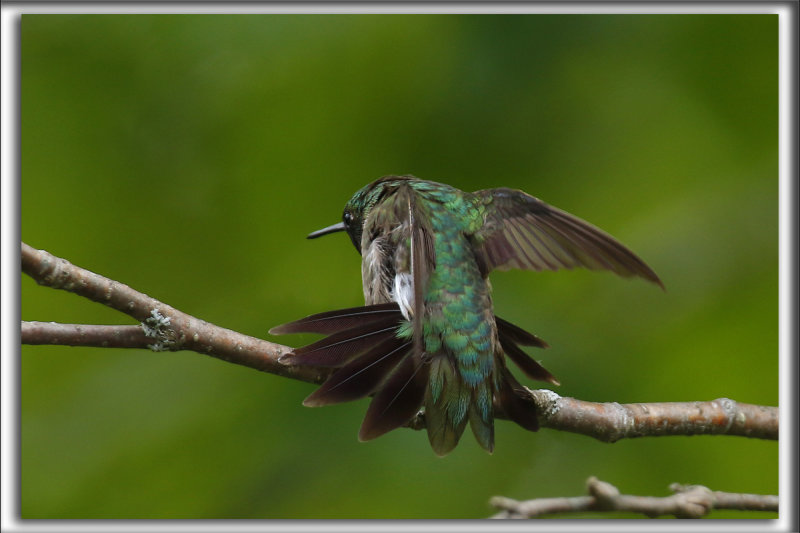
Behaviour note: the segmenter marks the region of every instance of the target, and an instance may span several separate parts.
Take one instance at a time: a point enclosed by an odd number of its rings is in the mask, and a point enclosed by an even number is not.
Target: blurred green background
[[[496,313],[547,339],[552,347],[534,355],[563,382],[557,393],[593,401],[641,402],[709,400],[721,397],[770,406],[778,403],[778,340],[777,15],[646,16],[462,15],[22,16],[21,231],[23,241],[131,286],[200,318],[255,336],[291,345],[308,342],[313,336],[270,337],[268,328],[310,313],[362,304],[359,258],[344,233],[309,242],[306,233],[338,221],[345,202],[356,189],[384,174],[407,173],[470,190],[502,186],[522,189],[611,232],[648,262],[662,278],[668,290],[598,272],[494,273]],[[696,483],[729,492],[778,493],[778,443],[734,437],[665,437],[604,444],[582,436],[548,430],[533,434],[500,420],[493,456],[481,451],[468,431],[451,456],[435,457],[423,433],[400,429],[367,444],[356,441],[367,401],[311,410],[300,403],[314,387],[195,354],[23,345],[21,356],[21,510],[23,518],[479,518],[493,514],[487,499],[498,494],[521,499],[583,494],[585,478],[595,475],[630,493],[666,495],[671,482]],[[126,316],[62,291],[48,290],[21,276],[21,319],[86,323],[133,323]],[[712,517],[765,517],[764,513],[714,512]]]

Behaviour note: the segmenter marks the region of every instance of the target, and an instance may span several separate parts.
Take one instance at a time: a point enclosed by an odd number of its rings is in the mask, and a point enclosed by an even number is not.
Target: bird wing
[[[496,188],[474,192],[477,199],[486,209],[484,224],[474,235],[476,242],[476,255],[485,273],[494,269],[507,270],[514,268],[539,271],[583,267],[593,270],[608,270],[623,277],[639,276],[664,288],[662,282],[649,266],[625,246],[605,232],[583,220],[544,202],[521,191],[505,188]]]
[[[391,233],[392,249],[404,246],[409,246],[410,257],[407,265],[395,265],[398,270],[407,268],[412,277],[414,298],[412,323],[414,335],[415,355],[422,356],[422,324],[424,316],[424,300],[425,290],[435,265],[434,235],[429,222],[429,215],[425,210],[424,201],[408,182],[400,181],[389,191],[379,204],[374,207],[365,225],[365,231],[375,230],[386,234]]]
[[[409,190],[406,200],[408,207],[408,214],[411,233],[411,254],[412,276],[414,287],[414,312],[413,323],[415,354],[421,357],[423,350],[423,334],[422,325],[424,314],[424,296],[430,275],[435,267],[435,255],[433,234],[432,230],[426,222],[428,218],[421,212],[417,196],[407,184],[401,188]]]

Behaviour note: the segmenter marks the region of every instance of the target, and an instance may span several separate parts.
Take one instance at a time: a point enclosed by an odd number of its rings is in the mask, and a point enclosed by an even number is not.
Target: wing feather
[[[625,246],[605,232],[583,220],[548,204],[521,191],[503,188],[478,191],[474,193],[479,202],[485,206],[486,212],[483,227],[475,234],[479,263],[485,266],[487,274],[491,269],[507,270],[513,268],[533,270],[555,270],[582,267],[594,270],[608,270],[623,277],[638,276],[663,287],[663,283],[649,266]]]

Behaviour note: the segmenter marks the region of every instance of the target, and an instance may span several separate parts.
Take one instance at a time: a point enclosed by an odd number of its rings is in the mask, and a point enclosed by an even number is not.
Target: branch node
[[[157,342],[148,345],[148,348],[155,352],[169,351],[177,349],[175,339],[174,341],[175,334],[171,327],[171,321],[170,317],[162,315],[158,309],[155,308],[151,310],[151,316],[146,319],[141,324],[144,334],[148,337],[157,339]]]
[[[742,418],[742,422],[746,421],[746,416],[737,410],[737,402],[728,398],[719,398],[712,401],[712,405],[719,405],[722,410],[726,415],[727,421],[724,431],[727,432],[738,418]]]
[[[591,496],[595,498],[595,504],[598,509],[613,509],[615,506],[615,499],[620,496],[620,491],[613,485],[607,482],[602,481],[593,476],[591,476],[587,481],[587,490]]]
[[[670,489],[675,492],[676,506],[675,516],[679,518],[700,518],[708,514],[714,507],[714,497],[712,491],[707,487],[700,485],[683,485],[675,483],[670,485]]]
[[[523,387],[538,408],[538,412],[537,413],[542,419],[547,420],[553,417],[559,412],[560,408],[559,400],[561,400],[561,396],[553,391],[548,389],[543,389],[533,390],[527,387]]]

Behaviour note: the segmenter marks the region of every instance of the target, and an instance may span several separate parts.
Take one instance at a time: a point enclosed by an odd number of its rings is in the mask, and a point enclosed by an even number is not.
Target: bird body
[[[480,227],[482,208],[474,199],[447,185],[404,179],[389,179],[369,191],[383,195],[364,221],[361,241],[364,296],[367,305],[397,302],[406,321],[415,321],[416,287],[420,287],[423,301],[420,310],[422,364],[427,366],[428,380],[424,401],[426,421],[431,421],[429,433],[434,449],[443,453],[454,447],[468,420],[480,444],[491,451],[493,444],[493,418],[492,407],[496,370],[503,365],[492,308],[489,280],[480,273],[468,237]],[[418,285],[414,281],[412,260],[416,254],[428,264]],[[414,250],[413,224],[418,224],[422,235],[420,251]]]
[[[432,448],[438,455],[446,455],[457,443],[468,422],[479,444],[491,453],[494,446],[494,420],[497,409],[529,431],[539,429],[535,411],[525,398],[524,390],[505,365],[506,355],[529,377],[558,384],[554,377],[523,351],[518,345],[546,347],[544,341],[494,315],[488,273],[494,269],[522,268],[535,270],[583,267],[611,270],[623,276],[641,276],[660,285],[660,280],[640,259],[608,235],[585,222],[520,191],[496,189],[467,193],[445,184],[421,180],[410,176],[386,176],[360,189],[345,206],[342,222],[314,233],[309,239],[344,229],[362,256],[362,277],[365,306],[317,314],[273,329],[274,334],[304,331],[329,334],[325,340],[297,349],[285,359],[287,363],[332,367],[332,376],[304,402],[308,405],[323,405],[374,395],[358,437],[366,441],[407,423],[424,406],[425,423]]]

